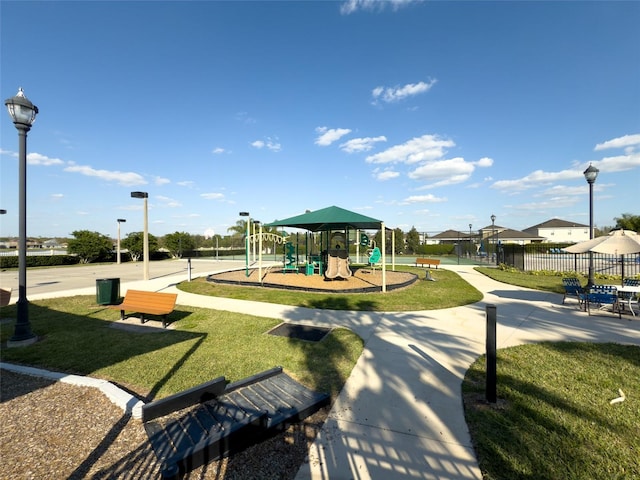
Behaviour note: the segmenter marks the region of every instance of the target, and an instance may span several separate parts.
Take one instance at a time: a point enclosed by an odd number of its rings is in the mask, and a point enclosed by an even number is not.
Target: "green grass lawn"
[[[43,339],[26,348],[1,349],[1,361],[19,363],[52,370],[96,377],[115,382],[142,396],[160,398],[223,375],[232,382],[275,366],[281,366],[295,378],[311,388],[336,395],[348,377],[363,348],[363,342],[357,335],[345,329],[336,329],[321,342],[314,343],[268,335],[267,331],[279,324],[280,320],[213,310],[179,306],[169,317],[177,329],[150,333],[134,333],[109,327],[119,319],[119,311],[96,306],[94,295],[31,302],[29,310],[32,329]],[[4,342],[13,334],[14,322],[0,325],[0,339]],[[2,318],[16,318],[15,306],[2,308]],[[160,322],[152,321],[155,326],[160,326]]]
[[[466,418],[485,479],[640,479],[640,347],[609,344],[545,343],[498,350],[498,404],[489,406],[484,400],[484,355],[468,370],[462,386]],[[0,350],[1,360],[108,379],[148,398],[160,398],[222,375],[233,381],[278,365],[309,387],[337,395],[363,349],[362,339],[345,329],[337,329],[321,343],[309,343],[264,334],[280,320],[181,306],[170,316],[177,329],[153,334],[137,334],[108,327],[119,318],[119,311],[97,306],[93,295],[33,302],[29,305],[32,327],[43,339],[30,347]],[[420,281],[408,288],[384,294],[319,294],[210,284],[202,280],[180,284],[181,289],[195,293],[316,308],[386,311],[405,311],[452,307],[480,300],[480,293],[454,273],[441,269],[432,272],[437,282]],[[562,294],[562,276],[538,275],[481,267],[477,269],[498,281]],[[0,340],[4,342],[13,334],[13,322],[0,324]],[[2,308],[1,318],[16,318],[15,306]],[[617,395],[620,388],[628,396],[624,402],[609,404]],[[425,272],[411,267],[400,267],[412,271]]]
[[[640,479],[640,347],[613,344],[569,343],[543,343],[499,350],[497,358],[497,384],[498,402],[492,406],[485,401],[485,356],[481,357],[467,372],[463,385],[466,418],[484,478],[492,480],[558,479],[569,480]],[[619,397],[619,388],[626,396],[626,401],[611,404],[610,400]]]
[[[384,293],[351,294],[330,292],[326,293],[315,293],[259,287],[235,286],[208,282],[203,277],[190,282],[184,282],[178,285],[178,289],[195,294],[280,304],[311,308],[366,311],[414,311],[446,308],[473,303],[481,300],[482,296],[480,292],[466,282],[458,274],[442,269],[430,269],[431,275],[437,281],[433,282],[424,280],[426,269],[399,265],[395,270],[417,273],[419,280],[410,287]]]

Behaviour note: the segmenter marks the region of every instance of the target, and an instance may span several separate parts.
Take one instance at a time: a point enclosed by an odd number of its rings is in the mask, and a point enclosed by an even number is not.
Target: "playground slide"
[[[338,258],[338,276],[342,278],[347,278],[351,276],[352,272],[349,267],[349,263],[348,259],[346,259]]]
[[[328,262],[327,267],[325,273],[325,277],[331,279],[336,278],[338,274],[338,258],[333,256],[328,256]]]
[[[343,278],[347,278],[351,276],[352,272],[348,265],[348,258],[342,258],[335,256],[329,255],[327,268],[325,274],[326,278],[333,279],[337,277]]]

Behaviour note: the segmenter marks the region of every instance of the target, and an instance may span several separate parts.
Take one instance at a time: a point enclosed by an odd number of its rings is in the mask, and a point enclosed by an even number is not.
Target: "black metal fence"
[[[546,244],[531,244],[527,245],[505,244],[498,249],[499,263],[503,263],[525,271],[550,271],[567,272],[572,271],[587,274],[589,263],[589,253],[579,254],[571,254],[563,252],[560,246],[550,246]],[[593,253],[594,272],[598,274],[615,275],[622,275],[629,277],[640,275],[640,254],[613,255]]]

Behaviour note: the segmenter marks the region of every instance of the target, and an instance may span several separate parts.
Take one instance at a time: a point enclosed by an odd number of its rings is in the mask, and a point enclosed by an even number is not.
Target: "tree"
[[[616,222],[616,227],[622,229],[629,230],[640,233],[640,215],[635,215],[628,213],[622,214],[622,217],[613,218]]]
[[[247,230],[247,221],[249,220],[238,219],[240,220],[237,220],[235,225],[232,226],[227,228],[227,231],[237,235],[245,235]]]
[[[393,253],[400,254],[404,253],[406,249],[405,240],[405,236],[403,230],[400,228],[396,228],[393,230],[395,234],[395,252]]]
[[[413,254],[417,253],[420,248],[420,236],[415,227],[412,227],[410,231],[406,234],[406,244],[408,253]]]
[[[164,247],[169,250],[170,253],[173,258],[182,258],[182,252],[187,251],[191,251],[195,248],[195,243],[192,236],[185,232],[176,232],[174,233],[165,235],[163,241]]]
[[[144,250],[144,232],[131,232],[121,242],[122,248],[127,249],[133,261],[138,261],[143,256]],[[149,233],[149,254],[150,254],[158,250],[158,242],[156,237]]]
[[[85,230],[71,232],[74,238],[69,240],[67,249],[68,253],[77,255],[80,259],[80,263],[90,263],[99,259],[105,258],[109,256],[113,250],[113,243],[110,238],[97,232],[93,232]]]

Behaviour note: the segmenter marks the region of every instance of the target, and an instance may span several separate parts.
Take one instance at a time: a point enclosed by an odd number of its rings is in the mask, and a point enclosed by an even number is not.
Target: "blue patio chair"
[[[563,278],[562,280],[563,286],[565,290],[562,303],[564,304],[567,296],[574,296],[577,300],[580,308],[584,309],[585,291],[577,278]]]
[[[618,313],[619,318],[621,318],[621,309],[616,288],[612,286],[602,285],[594,285],[586,296],[586,305],[589,316],[591,314],[591,308],[592,304],[596,306],[598,310],[602,309],[610,304],[612,313]]]

